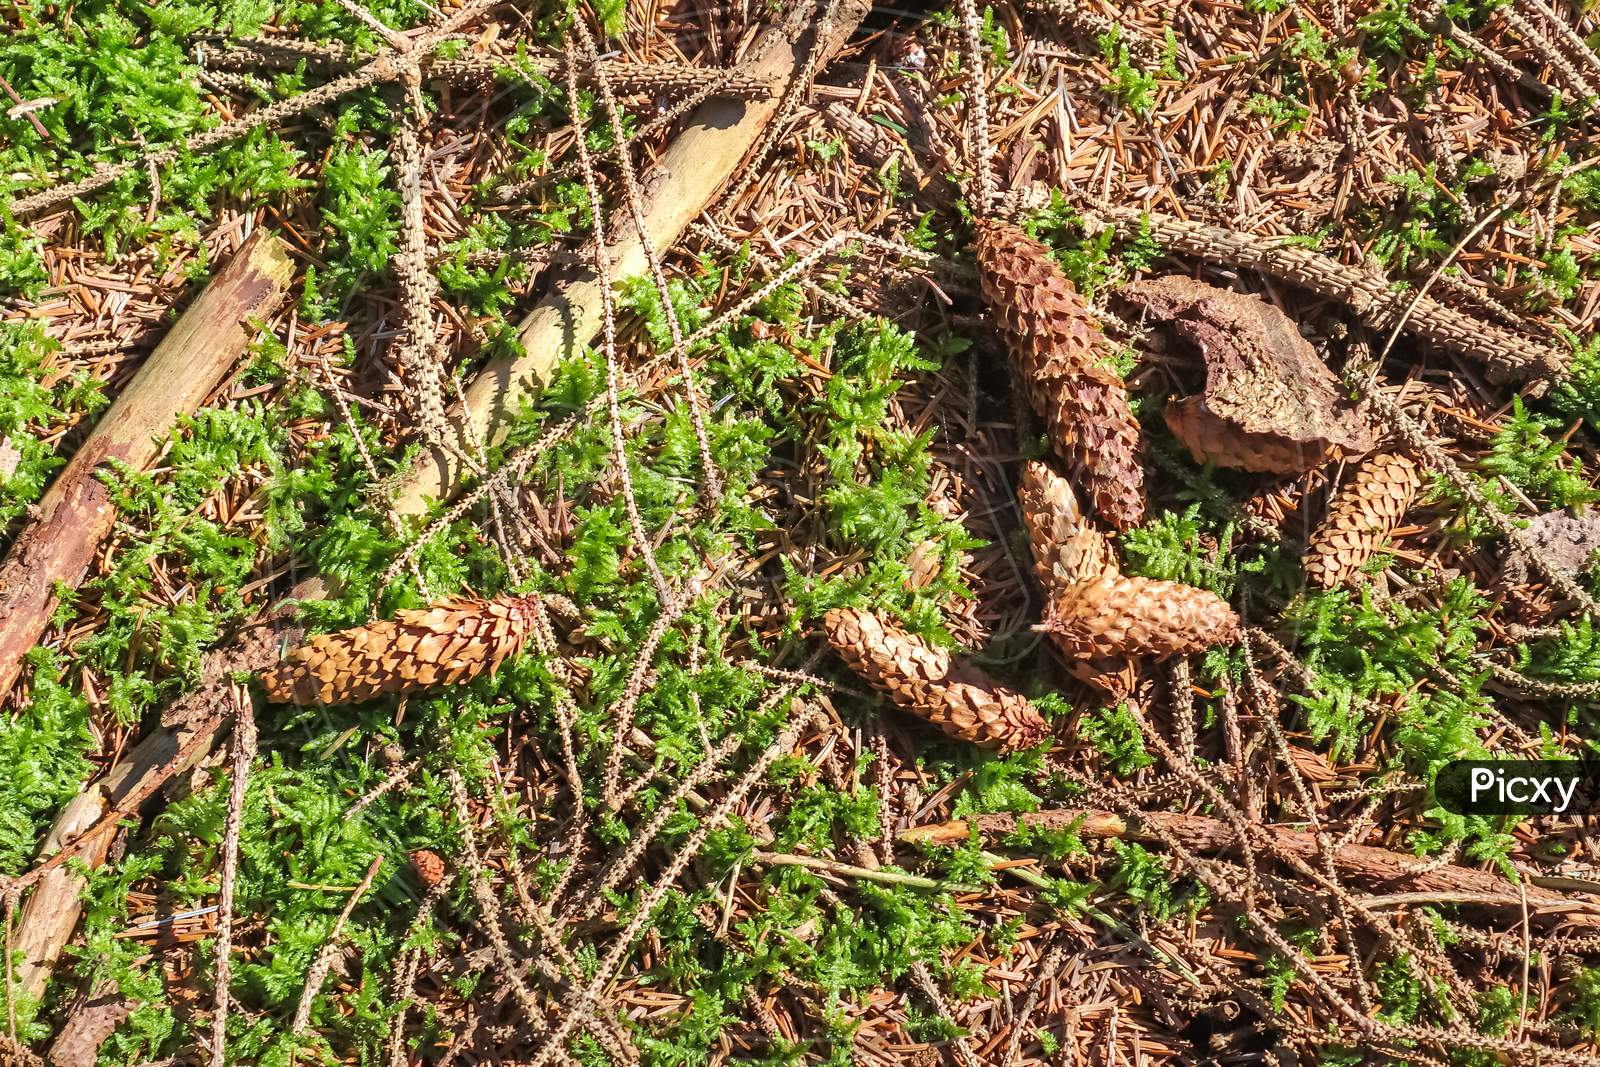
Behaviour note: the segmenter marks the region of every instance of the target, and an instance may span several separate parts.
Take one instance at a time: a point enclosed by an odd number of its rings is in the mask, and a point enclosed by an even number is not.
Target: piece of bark
[[[814,23],[803,6],[784,24],[770,27],[752,44],[749,54],[760,57],[738,68],[739,74],[774,83],[776,90],[770,97],[746,101],[716,99],[700,105],[642,180],[647,236],[658,253],[664,253],[711,202],[775,117],[788,85],[811,70],[820,70],[851,36],[872,5],[866,0],[842,0],[829,20]],[[586,269],[529,312],[519,327],[518,340],[523,356],[493,358],[466,389],[464,412],[460,404],[451,411],[452,425],[460,438],[455,449],[435,449],[417,462],[399,489],[394,507],[403,516],[425,511],[427,499],[447,496],[462,480],[461,457],[475,454],[477,441],[498,444],[510,430],[514,415],[545,386],[557,364],[582,350],[601,329],[603,312],[598,279],[593,269]],[[627,212],[618,212],[612,222],[618,232],[611,249],[611,276],[618,281],[645,273],[649,266],[637,230]]]
[[[54,1067],[94,1067],[100,1047],[138,1005],[136,1001],[117,994],[110,994],[89,1000],[73,1010],[59,1031],[47,1054],[47,1062]]]
[[[1207,368],[1203,393],[1168,404],[1165,421],[1197,460],[1251,471],[1284,474],[1302,473],[1337,455],[1356,456],[1372,449],[1375,437],[1363,416],[1340,390],[1338,381],[1284,312],[1256,296],[1215,287],[1186,276],[1170,276],[1130,284],[1120,292],[1157,321],[1168,324],[1179,339],[1198,351]]]
[[[1210,856],[1228,855],[1239,849],[1234,830],[1227,822],[1209,817],[1171,812],[1143,812],[1133,822],[1113,812],[1091,809],[1055,809],[1023,814],[999,813],[978,816],[974,822],[980,835],[1000,835],[1025,827],[1049,830],[1073,830],[1080,838],[1125,839],[1160,844],[1164,834],[1190,851]],[[1334,849],[1333,863],[1341,875],[1375,888],[1446,894],[1471,893],[1498,901],[1510,895],[1520,901],[1521,887],[1493,872],[1453,865],[1434,866],[1422,857],[1370,846],[1350,844]],[[1527,906],[1531,909],[1586,926],[1600,926],[1600,902],[1572,897],[1539,886],[1537,876],[1526,889]],[[1258,849],[1267,844],[1285,854],[1314,863],[1320,862],[1316,837],[1289,826],[1252,823],[1252,844]],[[901,833],[900,839],[909,843],[957,844],[967,842],[973,824],[963,820],[912,828]]]
[[[37,518],[22,531],[0,569],[0,699],[11,690],[21,670],[24,655],[35,645],[55,609],[57,583],[74,588],[82,581],[104,538],[111,532],[116,517],[109,490],[98,474],[113,460],[139,471],[157,458],[166,435],[181,416],[192,414],[223,381],[255,335],[251,321],[270,315],[282,298],[294,270],[284,242],[259,229],[218,273],[157,346],[49,488],[37,509]]]
[[[1600,512],[1589,512],[1576,516],[1565,511],[1553,511],[1536,516],[1529,521],[1524,533],[1552,566],[1574,578],[1589,570],[1594,561],[1596,551],[1600,551]],[[1520,554],[1508,551],[1504,571],[1507,580],[1519,584],[1530,581],[1529,570]]]

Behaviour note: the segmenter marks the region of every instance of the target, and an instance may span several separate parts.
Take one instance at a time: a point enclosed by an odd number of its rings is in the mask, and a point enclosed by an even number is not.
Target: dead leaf
[[[1283,311],[1255,296],[1217,288],[1188,277],[1172,276],[1131,284],[1121,293],[1158,321],[1169,324],[1178,338],[1199,351],[1207,370],[1203,393],[1168,404],[1165,413],[1169,427],[1198,460],[1251,471],[1289,474],[1305,472],[1335,455],[1355,456],[1371,450],[1375,437],[1361,414],[1341,393],[1336,379]]]
[[[87,1001],[72,1012],[58,1033],[47,1054],[47,1061],[54,1067],[94,1067],[100,1047],[122,1022],[138,1005],[136,1001],[117,994],[112,994]]]

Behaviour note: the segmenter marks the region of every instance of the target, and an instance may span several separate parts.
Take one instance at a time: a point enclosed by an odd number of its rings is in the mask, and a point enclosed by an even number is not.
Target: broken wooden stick
[[[269,233],[258,230],[222,269],[176,323],[111,406],[46,493],[37,510],[37,518],[20,534],[0,568],[0,695],[10,691],[21,672],[23,657],[36,643],[55,609],[57,584],[75,587],[82,581],[103,539],[112,531],[115,517],[110,488],[99,478],[103,466],[114,461],[139,471],[158,457],[167,433],[181,416],[192,414],[223,381],[255,334],[251,322],[269,314],[281,300],[294,270],[284,243]]]
[[[1073,832],[1081,838],[1135,840],[1159,844],[1170,838],[1195,853],[1222,855],[1238,850],[1237,837],[1231,824],[1211,817],[1169,812],[1144,812],[1134,821],[1110,811],[1090,809],[1059,809],[1020,814],[1003,813],[980,815],[974,820],[931,824],[902,831],[899,839],[908,843],[958,844],[966,842],[974,827],[980,835],[1004,834],[1024,828]],[[1348,844],[1333,850],[1333,862],[1341,874],[1371,886],[1401,886],[1420,894],[1469,894],[1490,905],[1521,899],[1520,887],[1491,872],[1454,865],[1435,866],[1424,858],[1371,846]],[[1525,891],[1527,907],[1587,925],[1600,924],[1600,902],[1571,897],[1539,886],[1534,877]],[[1295,858],[1316,861],[1320,852],[1315,836],[1286,825],[1252,824],[1263,843]]]
[[[418,462],[404,482],[393,505],[401,516],[425,512],[428,498],[448,497],[463,477],[459,457],[472,454],[474,440],[497,444],[509,431],[513,415],[542,389],[556,365],[579,352],[602,328],[602,309],[598,276],[588,268],[534,308],[519,327],[518,340],[524,355],[496,359],[487,364],[466,390],[464,412],[459,405],[451,414],[459,438],[457,450],[436,449]],[[744,101],[717,98],[698,107],[686,121],[686,127],[643,178],[647,239],[657,251],[671,247],[735,172],[777,114],[787,94],[780,91],[766,98]],[[752,46],[753,61],[739,68],[739,74],[786,88],[830,60],[849,38],[871,5],[863,0],[840,2],[831,20],[812,23],[804,6],[784,25],[769,27]],[[648,264],[640,234],[625,213],[617,213],[617,237],[611,248],[611,276],[620,280],[645,273]]]
[[[231,698],[231,676],[236,670],[258,671],[278,661],[280,641],[296,642],[303,631],[280,610],[223,646],[207,651],[202,660],[202,684],[167,707],[161,727],[151,732],[102,778],[79,793],[56,818],[40,851],[41,863],[19,878],[0,882],[0,895],[34,887],[21,911],[13,948],[18,957],[14,973],[15,989],[31,1000],[39,997],[81,914],[84,880],[67,862],[75,858],[92,868],[103,863],[117,825],[134,814],[170,778],[188,769],[207,754],[228,720],[226,704]]]

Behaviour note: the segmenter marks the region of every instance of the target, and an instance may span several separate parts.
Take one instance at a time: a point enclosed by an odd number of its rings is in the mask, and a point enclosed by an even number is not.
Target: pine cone
[[[1044,627],[1068,655],[1086,659],[1146,655],[1157,658],[1200,651],[1218,644],[1232,644],[1238,637],[1238,617],[1224,601],[1211,592],[1181,583],[1110,574],[1072,586],[1054,596]]]
[[[527,640],[532,628],[528,597],[504,597],[488,600],[460,595],[425,609],[399,611],[393,620],[377,620],[364,626],[318,636],[289,652],[284,662],[260,675],[269,702],[340,704],[366,701],[379,695],[461,683],[487,672],[492,673]]]
[[[434,851],[426,849],[420,849],[409,853],[409,859],[419,881],[424,889],[432,889],[443,880],[447,872],[445,861]]]
[[[1035,573],[1048,599],[1073,585],[1118,572],[1111,545],[1082,512],[1069,482],[1046,464],[1029,460],[1023,467],[1018,495],[1035,562]],[[1124,699],[1134,690],[1138,667],[1125,657],[1083,660],[1064,648],[1072,675],[1080,681],[1109,695],[1114,700]]]
[[[864,611],[840,608],[827,613],[822,626],[831,645],[852,670],[888,695],[903,709],[929,722],[951,736],[984,748],[1012,751],[1032,747],[1048,736],[1048,725],[1025,697],[1000,685],[979,669],[956,661],[949,653],[932,647],[923,640]]]
[[[1345,486],[1339,491],[1327,515],[1313,535],[1302,564],[1309,583],[1327,589],[1340,585],[1358,571],[1386,542],[1409,508],[1422,484],[1422,472],[1412,460],[1400,453],[1385,453],[1368,458]]]
[[[1117,530],[1125,530],[1143,521],[1144,508],[1140,429],[1129,408],[1124,382],[1102,362],[1108,347],[1086,305],[1050,257],[1048,249],[1011,224],[979,220],[974,244],[984,298],[1000,327],[1030,404],[1047,424],[1053,446],[1085,485],[1097,512]]]
[[[1046,591],[1093,579],[1117,567],[1109,542],[1084,515],[1068,480],[1044,463],[1029,460],[1023,467],[1019,495],[1024,520],[1034,557],[1036,575]]]

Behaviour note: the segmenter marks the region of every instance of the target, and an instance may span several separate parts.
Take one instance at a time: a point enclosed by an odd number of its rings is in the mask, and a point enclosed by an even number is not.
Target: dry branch
[[[1165,214],[1101,204],[1095,206],[1095,215],[1121,230],[1136,234],[1147,221],[1151,236],[1169,251],[1259,271],[1333,300],[1344,302],[1375,327],[1390,326],[1413,303],[1413,295],[1390,290],[1387,279],[1282,240],[1189,221]],[[1447,350],[1485,363],[1493,380],[1553,377],[1565,374],[1568,355],[1549,346],[1541,346],[1526,337],[1423,296],[1417,300],[1404,324],[1405,331]]]
[[[522,323],[517,337],[525,355],[494,360],[476,377],[466,392],[465,409],[452,412],[462,452],[469,454],[474,437],[494,445],[506,436],[513,414],[542,388],[556,364],[582,350],[602,325],[601,297],[596,273],[586,270],[532,311]],[[706,102],[687,119],[687,127],[643,178],[648,242],[660,250],[672,246],[690,222],[705,209],[777,114],[779,96],[745,102],[722,99]],[[827,61],[848,39],[871,5],[860,0],[841,4],[824,39],[816,40],[816,28],[807,23],[803,6],[786,25],[769,28],[751,48],[758,58],[740,69],[741,74],[774,83],[793,79],[810,66]],[[437,448],[406,478],[394,506],[403,516],[424,512],[427,498],[446,496],[457,487],[463,474],[458,456]],[[623,221],[611,250],[611,276],[625,278],[645,273],[649,265],[637,228]]]
[[[1169,812],[1142,812],[1134,823],[1113,812],[1093,809],[1057,809],[1019,815],[1005,813],[981,815],[974,822],[956,821],[912,828],[899,835],[906,843],[964,843],[974,824],[981,835],[1004,834],[1023,827],[1072,831],[1082,838],[1127,839],[1158,843],[1170,838],[1196,854],[1223,855],[1238,851],[1240,844],[1233,828],[1225,821],[1203,816]],[[1455,865],[1433,865],[1424,858],[1370,846],[1347,844],[1334,850],[1333,860],[1340,873],[1374,886],[1401,886],[1423,894],[1474,894],[1487,902],[1496,901],[1519,888],[1497,874]],[[1600,924],[1600,902],[1570,897],[1532,884],[1526,889],[1527,906],[1585,926]],[[1307,861],[1319,860],[1317,836],[1288,826],[1252,824],[1252,842]]]
[[[36,643],[54,610],[56,584],[74,587],[81,582],[103,538],[111,532],[115,518],[110,489],[98,476],[103,466],[114,461],[138,471],[157,458],[164,438],[179,417],[193,413],[223,381],[255,334],[251,322],[269,314],[282,298],[293,271],[285,244],[266,231],[257,231],[211,282],[162,341],[97,425],[39,504],[37,519],[21,533],[0,569],[0,695],[10,690],[20,673],[23,655]]]
[[[29,997],[39,997],[80,916],[82,879],[65,862],[76,857],[92,868],[103,861],[115,825],[134,812],[164,783],[206,754],[226,721],[218,709],[235,694],[231,671],[261,669],[277,659],[279,639],[296,637],[300,629],[284,621],[281,612],[263,626],[252,628],[235,641],[205,654],[202,685],[169,706],[160,729],[153,730],[99,781],[87,786],[55,819],[42,849],[43,863],[1,890],[17,891],[34,886],[22,909],[13,947],[18,959],[16,970],[17,989]]]

